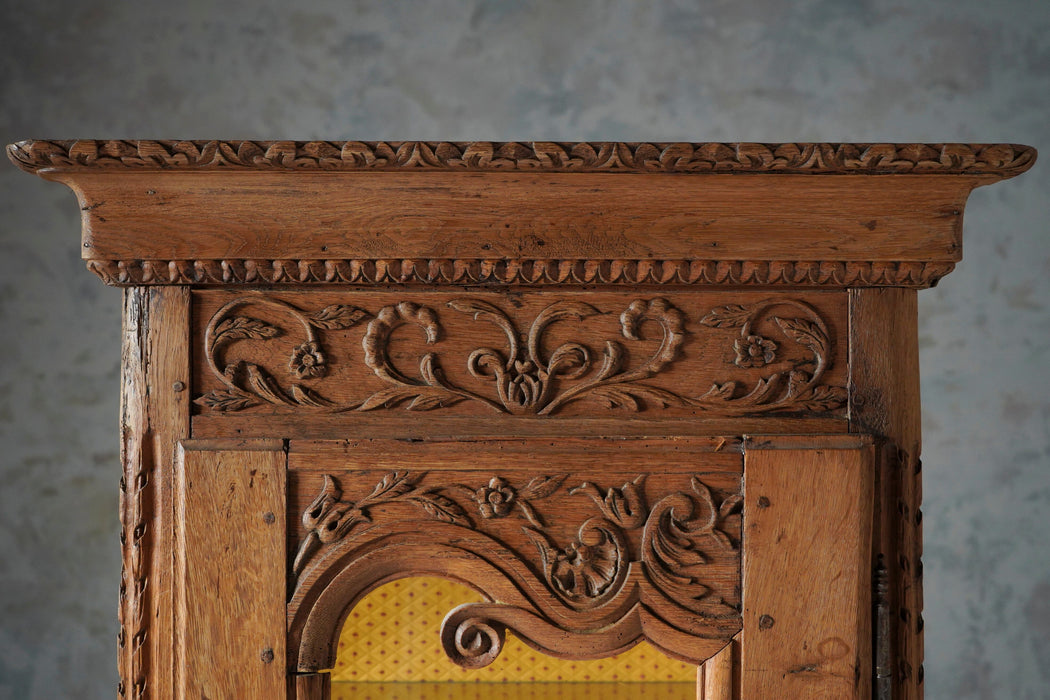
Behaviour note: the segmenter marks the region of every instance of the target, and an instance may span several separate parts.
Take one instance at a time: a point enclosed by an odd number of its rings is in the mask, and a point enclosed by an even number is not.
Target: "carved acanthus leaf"
[[[728,520],[740,511],[742,500],[738,494],[732,494],[716,506],[711,489],[695,476],[691,481],[692,493],[676,493],[665,497],[656,503],[650,512],[643,529],[641,559],[653,584],[683,607],[694,612],[702,612],[707,605],[702,600],[712,592],[702,581],[700,576],[703,566],[709,562],[710,556],[704,547],[716,547],[724,551],[736,551],[739,546],[726,531]]]
[[[1035,159],[1035,149],[1016,144],[959,144],[737,143],[597,142],[593,143],[547,142],[183,141],[169,140],[81,141],[20,141],[6,148],[11,161],[27,171],[131,168],[172,170],[239,169],[270,170],[486,170],[662,172],[872,173],[931,173],[1016,175],[1030,168]]]

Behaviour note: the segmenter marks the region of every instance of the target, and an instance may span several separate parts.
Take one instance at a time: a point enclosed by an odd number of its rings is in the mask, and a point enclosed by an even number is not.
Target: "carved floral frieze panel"
[[[398,536],[422,540],[443,563],[434,565],[429,556],[411,555],[397,566],[408,574],[440,573],[449,560],[451,576],[467,576],[470,569],[453,561],[480,558],[500,572],[483,583],[469,579],[490,601],[452,610],[442,627],[442,643],[451,660],[470,669],[488,664],[499,654],[506,628],[536,647],[569,658],[615,653],[643,638],[670,648],[681,633],[705,639],[727,639],[740,629],[741,471],[703,464],[702,458],[695,465],[669,465],[670,472],[655,473],[643,464],[634,470],[577,471],[572,464],[553,464],[546,472],[478,466],[475,470],[429,470],[413,462],[406,468],[296,472],[291,517],[300,521],[292,565],[292,614],[309,591],[382,543],[391,558],[399,558]],[[487,583],[502,580],[525,595],[503,597],[501,582],[487,589]],[[671,649],[677,657],[698,660],[688,648]],[[583,647],[566,630],[588,637]]]
[[[206,291],[196,294],[196,344],[200,352],[195,399],[199,412],[216,414],[259,413],[349,414],[381,411],[532,416],[584,415],[614,409],[658,415],[840,415],[845,405],[845,293],[817,292],[775,297],[759,292],[680,294],[600,293],[547,295],[511,293],[366,293],[356,292],[239,294]]]

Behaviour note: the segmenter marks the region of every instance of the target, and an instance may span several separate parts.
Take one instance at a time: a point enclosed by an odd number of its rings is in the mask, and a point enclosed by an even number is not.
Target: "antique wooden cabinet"
[[[960,261],[962,212],[970,190],[1030,168],[1035,150],[1015,145],[30,141],[7,148],[16,165],[73,188],[83,211],[82,257],[103,282],[124,287],[122,546],[120,693],[125,698],[325,698],[341,628],[354,605],[381,583],[426,574],[465,582],[483,597],[449,611],[438,635],[448,657],[464,668],[482,668],[500,654],[509,631],[543,654],[569,659],[611,656],[642,642],[697,667],[696,695],[703,699],[922,697],[921,489],[916,296]]]

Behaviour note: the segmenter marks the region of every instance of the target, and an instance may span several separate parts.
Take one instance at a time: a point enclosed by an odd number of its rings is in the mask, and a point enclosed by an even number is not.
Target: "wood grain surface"
[[[741,698],[815,698],[866,700],[871,697],[871,556],[874,473],[874,450],[870,438],[826,438],[822,439],[756,438],[745,443],[745,521],[743,637],[741,684]]]
[[[850,431],[886,437],[879,454],[879,526],[874,565],[884,573],[884,625],[886,634],[877,653],[879,663],[876,672],[880,700],[891,697],[906,700],[921,700],[923,694],[922,537],[921,416],[918,345],[918,300],[915,291],[860,289],[850,291]]]
[[[190,296],[188,288],[133,289],[125,293],[122,353],[121,430],[121,456],[123,467],[120,490],[122,566],[119,605],[120,628],[118,662],[120,676],[119,695],[123,698],[163,697],[171,692],[174,671],[173,646],[174,614],[172,592],[173,476],[177,441],[189,436],[190,378]]]
[[[282,441],[211,442],[190,440],[181,442],[178,478],[177,521],[178,546],[176,559],[179,621],[177,639],[178,683],[174,697],[189,700],[200,698],[280,698],[287,690],[284,612],[286,595],[285,562],[285,453]]]

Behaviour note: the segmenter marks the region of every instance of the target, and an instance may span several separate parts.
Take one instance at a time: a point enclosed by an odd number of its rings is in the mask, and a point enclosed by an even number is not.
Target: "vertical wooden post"
[[[743,627],[741,698],[834,698],[838,700],[869,700],[871,693],[871,549],[874,476],[874,449],[871,439],[860,436],[822,436],[818,438],[785,437],[752,439],[745,444],[744,494]]]
[[[289,677],[289,700],[330,700],[331,694],[331,683],[330,674],[326,672],[312,673],[296,674]]]
[[[279,698],[287,696],[287,663],[285,647],[286,559],[285,525],[286,457],[281,440],[230,441],[216,440],[190,440],[180,443],[180,468],[177,478],[178,514],[177,549],[179,644],[176,654],[178,668],[176,697],[191,700],[202,698]]]
[[[883,630],[889,638],[882,639],[875,685],[880,699],[892,697],[896,700],[921,700],[923,695],[922,544],[921,511],[921,413],[919,380],[917,291],[910,289],[889,288],[885,289],[850,289],[849,366],[849,416],[851,432],[870,434],[888,439],[879,459],[879,512],[875,554],[878,566],[883,570],[882,600],[877,601],[885,613]]]
[[[698,667],[697,686],[697,700],[732,700],[736,699],[734,684],[735,666],[739,660],[739,655],[737,650],[738,640],[734,637],[724,648]]]
[[[186,286],[148,288],[134,287],[125,291],[122,341],[121,458],[123,467],[120,488],[122,565],[119,604],[120,628],[118,662],[120,681],[118,692],[123,700],[170,697],[173,670],[172,531],[173,498],[172,481],[176,442],[189,435],[190,327],[190,292]]]

